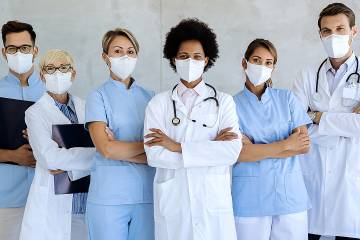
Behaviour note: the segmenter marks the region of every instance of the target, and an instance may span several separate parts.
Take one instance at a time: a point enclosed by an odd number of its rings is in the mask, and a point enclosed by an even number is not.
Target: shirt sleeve
[[[294,129],[301,126],[311,124],[312,122],[304,108],[297,97],[295,96],[293,92],[289,91],[288,94],[288,99],[291,116],[292,125],[292,129]]]
[[[96,91],[91,94],[88,97],[86,101],[85,112],[85,126],[86,130],[88,128],[88,124],[92,122],[103,122],[107,124],[108,124],[108,121],[106,112],[105,107],[105,103],[102,94],[98,91]]]

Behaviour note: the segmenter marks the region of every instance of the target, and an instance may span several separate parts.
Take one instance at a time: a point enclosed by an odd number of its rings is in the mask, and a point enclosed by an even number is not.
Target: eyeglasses
[[[10,54],[14,54],[18,52],[20,50],[21,53],[25,54],[29,54],[31,51],[33,47],[32,45],[24,45],[18,46],[10,45],[5,47],[5,53]]]
[[[52,74],[56,72],[58,70],[63,73],[66,73],[73,69],[74,68],[70,65],[72,64],[62,64],[58,67],[53,66],[55,65],[48,65],[43,67],[43,70],[48,74]]]

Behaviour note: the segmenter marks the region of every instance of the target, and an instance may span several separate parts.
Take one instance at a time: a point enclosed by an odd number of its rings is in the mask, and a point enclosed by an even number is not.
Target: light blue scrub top
[[[238,163],[233,167],[232,192],[234,211],[235,216],[242,217],[255,217],[281,215],[304,211],[310,208],[310,203],[305,186],[302,174],[298,156],[284,158],[268,159],[255,162],[244,162]],[[292,132],[292,130],[300,126],[312,123],[299,101],[291,91],[269,88],[267,88],[259,101],[257,97],[245,87],[243,91],[234,96],[239,122],[241,132],[249,137],[256,144],[266,144],[286,139]]]
[[[143,141],[143,130],[145,109],[149,101],[155,94],[139,86],[134,82],[128,90],[123,83],[110,79],[88,96],[86,103],[86,124],[97,121],[105,122],[113,132],[117,140],[131,142],[136,142]],[[144,203],[153,203],[153,181],[155,173],[155,169],[144,164],[137,164],[123,161],[108,159],[97,152],[94,157],[95,163],[91,173],[91,180],[88,197],[88,202],[97,204],[112,205]]]
[[[19,166],[0,163],[0,208],[25,207],[27,197],[34,174],[34,169],[29,167]],[[17,77],[10,73],[0,80],[0,97],[30,101],[36,101],[44,94],[45,90],[44,84],[39,78],[39,73],[35,72],[28,79],[29,86],[22,87],[19,79]]]

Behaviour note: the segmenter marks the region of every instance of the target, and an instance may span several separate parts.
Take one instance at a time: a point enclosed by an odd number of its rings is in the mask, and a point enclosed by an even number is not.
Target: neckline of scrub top
[[[344,66],[345,64],[346,68],[345,72],[347,72],[352,65],[355,64],[356,61],[354,51],[351,56],[340,66],[338,70],[343,66]],[[333,71],[335,71],[335,70],[331,64],[330,60],[331,59],[327,58],[325,70],[327,71],[325,72],[331,71],[335,74]]]
[[[119,90],[130,90],[134,88],[136,84],[134,79],[132,78],[131,77],[132,81],[130,86],[128,89],[127,87],[123,82],[116,80],[115,80],[110,77],[111,78],[109,78],[112,83],[116,86],[117,86],[121,89]]]
[[[245,84],[243,91],[244,95],[250,100],[255,102],[264,104],[268,102],[270,99],[270,91],[269,86],[268,88],[267,86],[259,101],[258,97],[247,88]]]
[[[28,81],[29,86],[21,86],[21,82],[20,81],[15,75],[10,72],[9,72],[7,77],[6,79],[12,84],[14,84],[23,87],[27,87],[32,86],[41,81],[37,76],[37,72],[33,71],[33,73],[29,76]]]

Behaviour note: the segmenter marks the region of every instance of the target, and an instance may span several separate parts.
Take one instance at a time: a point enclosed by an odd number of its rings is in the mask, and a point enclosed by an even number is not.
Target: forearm
[[[1,149],[0,150],[0,162],[7,162],[11,161],[11,158],[9,150]]]
[[[266,159],[269,158],[277,158],[286,152],[287,150],[286,142],[283,140],[284,141],[280,141],[267,144],[244,144],[238,159],[238,162],[253,162]]]
[[[131,162],[141,164],[147,164],[147,157],[145,153],[143,153],[141,154],[136,156],[128,160]]]
[[[115,160],[129,160],[139,155],[144,153],[144,149],[143,142],[135,142],[115,141],[108,141],[105,145],[100,152],[101,154],[107,158]]]

